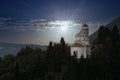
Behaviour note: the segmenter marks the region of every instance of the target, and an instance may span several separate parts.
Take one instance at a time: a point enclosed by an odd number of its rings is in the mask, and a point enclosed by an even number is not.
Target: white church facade
[[[89,29],[87,24],[83,24],[83,26],[81,28],[80,32],[75,36],[76,38],[75,42],[71,45],[71,56],[76,55],[77,58],[81,58],[82,55],[84,58],[88,58],[86,57],[89,56],[91,53],[91,46],[89,42]]]

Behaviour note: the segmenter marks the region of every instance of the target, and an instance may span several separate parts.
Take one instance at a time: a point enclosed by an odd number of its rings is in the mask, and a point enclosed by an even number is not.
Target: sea
[[[4,57],[4,56],[9,54],[16,55],[17,55],[17,54],[21,49],[26,47],[27,46],[32,46],[34,48],[40,48],[42,50],[47,50],[47,46],[41,45],[25,44],[21,44],[9,43],[2,43],[1,41],[0,46],[0,57]]]

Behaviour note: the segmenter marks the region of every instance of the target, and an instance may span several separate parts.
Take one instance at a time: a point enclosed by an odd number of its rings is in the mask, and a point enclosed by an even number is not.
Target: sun
[[[61,25],[60,30],[63,32],[67,31],[68,27],[66,26],[62,26]]]
[[[66,32],[71,25],[71,22],[69,21],[57,21],[56,24],[58,24],[60,28],[61,33],[62,32]]]
[[[68,28],[70,25],[69,26],[70,22],[68,21],[61,21],[61,27],[60,28],[62,32],[66,32]]]
[[[64,21],[57,20],[56,21],[52,21],[48,24],[51,26],[57,29],[54,30],[57,30],[62,33],[65,32],[63,33],[67,32],[70,27],[73,27],[78,25],[72,21],[66,21],[62,20]]]

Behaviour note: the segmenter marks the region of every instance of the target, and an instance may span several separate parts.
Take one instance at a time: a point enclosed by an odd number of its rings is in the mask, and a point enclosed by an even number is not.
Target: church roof
[[[87,44],[83,42],[79,41],[80,42],[76,42],[71,45],[73,47],[84,47],[85,46],[90,47],[92,45],[88,44]]]
[[[73,43],[71,46],[74,47],[84,47],[84,45],[78,42]]]
[[[88,36],[86,34],[81,31],[75,36],[78,37],[83,37]]]

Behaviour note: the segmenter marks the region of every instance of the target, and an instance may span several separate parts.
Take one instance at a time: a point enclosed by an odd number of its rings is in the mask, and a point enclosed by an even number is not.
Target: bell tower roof
[[[88,27],[88,26],[85,22],[82,27]]]
[[[85,30],[84,29],[88,30],[88,25],[86,23],[82,25],[84,26],[81,27],[81,30]]]

